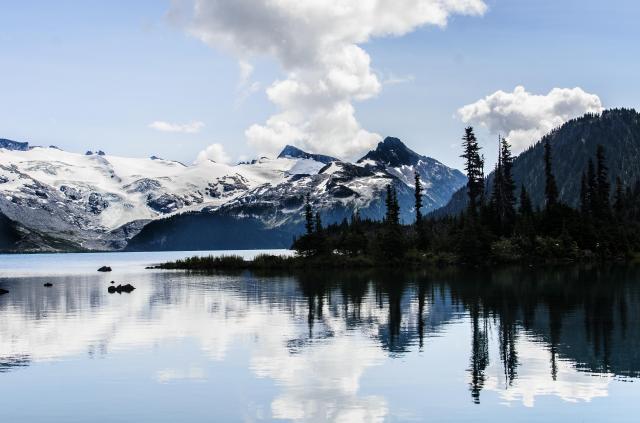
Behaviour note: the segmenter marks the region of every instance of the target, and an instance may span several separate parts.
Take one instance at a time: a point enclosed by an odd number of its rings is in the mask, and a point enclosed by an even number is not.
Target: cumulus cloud
[[[458,114],[465,123],[479,124],[485,127],[494,134],[501,133],[506,136],[513,146],[515,152],[520,152],[549,132],[569,120],[587,113],[600,113],[603,109],[601,101],[597,95],[588,93],[578,87],[571,89],[555,88],[545,95],[537,95],[527,92],[523,86],[517,86],[513,92],[498,91],[474,103],[464,106],[458,110]]]
[[[208,161],[213,161],[217,163],[223,163],[225,164],[230,162],[230,157],[225,151],[223,146],[219,143],[215,143],[210,145],[199,153],[195,161],[196,163],[200,163]]]
[[[154,121],[147,126],[150,128],[158,131],[165,132],[186,133],[190,134],[194,133],[198,133],[205,125],[202,121],[194,121],[187,123],[183,124],[173,123],[162,121]]]
[[[268,97],[280,110],[263,124],[256,124],[247,129],[246,134],[249,143],[262,153],[273,153],[287,144],[294,144],[302,148],[343,157],[352,157],[373,146],[381,137],[362,128],[355,116],[354,101],[361,101],[376,96],[381,89],[382,84],[371,68],[371,58],[360,45],[376,37],[401,36],[425,25],[445,26],[452,14],[483,15],[487,7],[483,0],[310,0],[306,1],[292,0],[194,0],[175,2],[170,16],[183,22],[191,34],[212,46],[228,49],[244,63],[254,56],[263,55],[275,58],[283,67],[286,77],[272,83],[267,90]],[[250,74],[247,64],[241,66],[241,75]]]

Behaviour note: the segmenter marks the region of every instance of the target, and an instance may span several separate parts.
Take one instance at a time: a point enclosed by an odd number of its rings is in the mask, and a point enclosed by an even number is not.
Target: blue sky
[[[0,137],[29,141],[33,144],[55,145],[73,152],[99,148],[113,154],[136,156],[158,155],[191,163],[210,143],[221,143],[231,160],[258,155],[259,149],[247,143],[245,132],[252,124],[262,125],[279,110],[264,92],[276,79],[285,79],[287,70],[277,58],[263,53],[249,58],[254,70],[249,81],[259,88],[247,95],[248,83],[241,87],[238,55],[224,47],[205,43],[166,16],[172,5],[168,1],[149,1],[38,1],[2,2],[0,18]],[[545,95],[554,88],[579,88],[598,97],[604,107],[639,107],[640,94],[640,59],[638,52],[640,4],[630,0],[597,1],[486,0],[487,10],[483,16],[450,15],[446,28],[425,25],[398,37],[376,37],[359,45],[370,57],[372,70],[383,84],[379,91],[366,100],[352,100],[359,125],[374,134],[398,136],[418,152],[440,159],[447,164],[460,167],[458,141],[465,125],[456,110],[501,90],[511,92],[521,84],[530,94]],[[205,125],[196,133],[156,131],[148,126],[156,120],[181,125],[199,121]],[[500,115],[475,116],[472,124],[501,122],[500,130],[512,130]],[[479,129],[483,144],[492,149],[496,139],[490,130]]]

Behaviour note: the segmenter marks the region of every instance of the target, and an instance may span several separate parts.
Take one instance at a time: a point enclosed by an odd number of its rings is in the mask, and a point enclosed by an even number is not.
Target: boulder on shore
[[[98,269],[99,272],[110,272],[112,271],[111,267],[107,266],[103,266]]]
[[[108,288],[108,292],[111,293],[117,293],[121,294],[122,292],[127,293],[131,293],[131,292],[136,289],[130,284],[125,284],[127,285],[109,286]]]

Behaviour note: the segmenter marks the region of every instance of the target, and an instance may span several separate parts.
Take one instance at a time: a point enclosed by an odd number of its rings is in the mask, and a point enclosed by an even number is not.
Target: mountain
[[[315,161],[326,164],[330,163],[334,161],[339,161],[336,158],[329,156],[318,154],[314,154],[308,153],[294,146],[287,145],[282,151],[277,158],[297,158],[314,160]]]
[[[84,250],[121,250],[130,238],[151,220],[181,212],[199,210],[205,207],[217,207],[250,189],[266,184],[278,184],[298,172],[317,172],[324,164],[305,159],[291,159],[259,160],[250,165],[229,166],[208,161],[191,166],[168,160],[128,158],[102,154],[76,154],[53,148],[34,147],[26,151],[0,149],[0,211],[11,221],[25,228],[23,245],[34,245],[28,241],[39,237],[34,234],[64,239],[69,244],[63,249]],[[40,251],[48,248],[36,247],[32,250]]]
[[[314,208],[321,214],[324,223],[335,223],[351,217],[356,210],[364,218],[381,219],[385,211],[384,199],[386,186],[393,183],[397,188],[403,221],[410,222],[413,218],[413,194],[414,170],[418,171],[423,179],[425,211],[430,211],[446,203],[454,191],[466,183],[466,179],[461,172],[449,168],[434,159],[419,155],[409,149],[397,139],[387,138],[374,150],[355,163],[334,159],[315,172],[306,174],[301,172],[275,184],[267,184],[251,189],[216,208],[207,208],[197,213],[174,216],[151,223],[129,242],[127,250],[180,249],[196,245],[201,249],[230,248],[229,239],[224,235],[209,231],[203,233],[201,228],[220,227],[226,225],[235,232],[232,248],[251,248],[257,245],[275,248],[288,248],[294,236],[302,233],[304,198],[309,193]],[[303,158],[312,157],[296,149],[295,154]],[[180,234],[181,239],[176,241],[175,234]],[[287,153],[278,157],[292,157]]]
[[[543,208],[545,183],[543,159],[544,143],[548,140],[552,146],[553,168],[561,200],[572,207],[579,206],[581,176],[590,158],[595,159],[596,148],[599,144],[604,145],[612,190],[617,176],[627,185],[633,184],[640,179],[640,113],[630,109],[611,109],[598,115],[591,114],[569,121],[553,131],[515,158],[513,165],[513,174],[518,190],[523,183],[531,197],[534,206]],[[446,206],[433,212],[433,216],[454,215],[465,209],[467,202],[466,188],[462,188],[454,194]],[[493,179],[493,172],[487,178],[488,195],[490,195]]]
[[[0,138],[0,148],[9,150],[26,151],[29,149],[29,144],[26,142],[19,142],[7,139],[4,139]]]
[[[396,139],[386,139],[375,151],[379,156],[371,156],[372,152],[354,164],[331,157],[309,153],[288,145],[276,159],[265,158],[235,165],[229,165],[206,161],[189,166],[154,156],[150,158],[128,158],[111,155],[101,151],[80,154],[67,152],[54,147],[20,147],[21,143],[7,144],[0,151],[0,249],[22,251],[70,251],[137,249],[257,248],[273,246],[288,247],[294,235],[300,233],[304,198],[309,192],[326,222],[335,222],[351,216],[357,210],[365,217],[380,219],[384,212],[383,192],[388,183],[397,185],[405,222],[412,218],[413,191],[413,170],[422,174],[425,188],[425,212],[442,206],[465,181],[464,176],[433,159],[418,155]]]

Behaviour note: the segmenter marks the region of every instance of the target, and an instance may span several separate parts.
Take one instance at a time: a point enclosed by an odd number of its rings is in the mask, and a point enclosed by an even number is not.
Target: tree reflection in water
[[[426,351],[430,348],[429,339],[443,333],[452,322],[469,322],[469,356],[466,369],[471,400],[480,404],[482,390],[499,387],[514,391],[530,356],[522,347],[534,342],[548,352],[548,379],[554,382],[568,365],[582,372],[636,378],[640,376],[640,289],[640,268],[631,266],[507,268],[493,270],[427,269],[417,272],[405,272],[399,269],[383,271],[317,271],[292,274],[245,273],[201,276],[175,276],[169,273],[154,274],[146,285],[142,280],[130,303],[105,297],[103,286],[92,280],[57,280],[53,290],[41,291],[41,280],[30,283],[3,281],[13,294],[0,299],[0,336],[18,341],[0,345],[0,373],[30,365],[45,351],[50,359],[84,351],[106,355],[122,326],[141,320],[144,328],[173,324],[172,333],[158,328],[156,332],[128,330],[132,334],[146,336],[144,343],[158,342],[158,337],[180,336],[186,331],[222,356],[224,351],[219,333],[198,329],[229,318],[231,323],[221,326],[229,330],[246,320],[252,324],[230,335],[249,333],[259,327],[246,317],[256,310],[264,314],[276,309],[280,321],[298,321],[304,326],[301,332],[288,328],[286,346],[288,354],[298,354],[320,339],[330,341],[349,332],[363,334],[378,352],[392,357],[402,357],[414,351]],[[56,336],[40,338],[42,324],[49,321],[51,328],[70,335],[64,342]],[[502,377],[497,379],[487,370],[500,365]],[[172,310],[171,319],[184,317],[184,321],[165,321],[164,311]],[[127,315],[134,322],[110,321]]]

